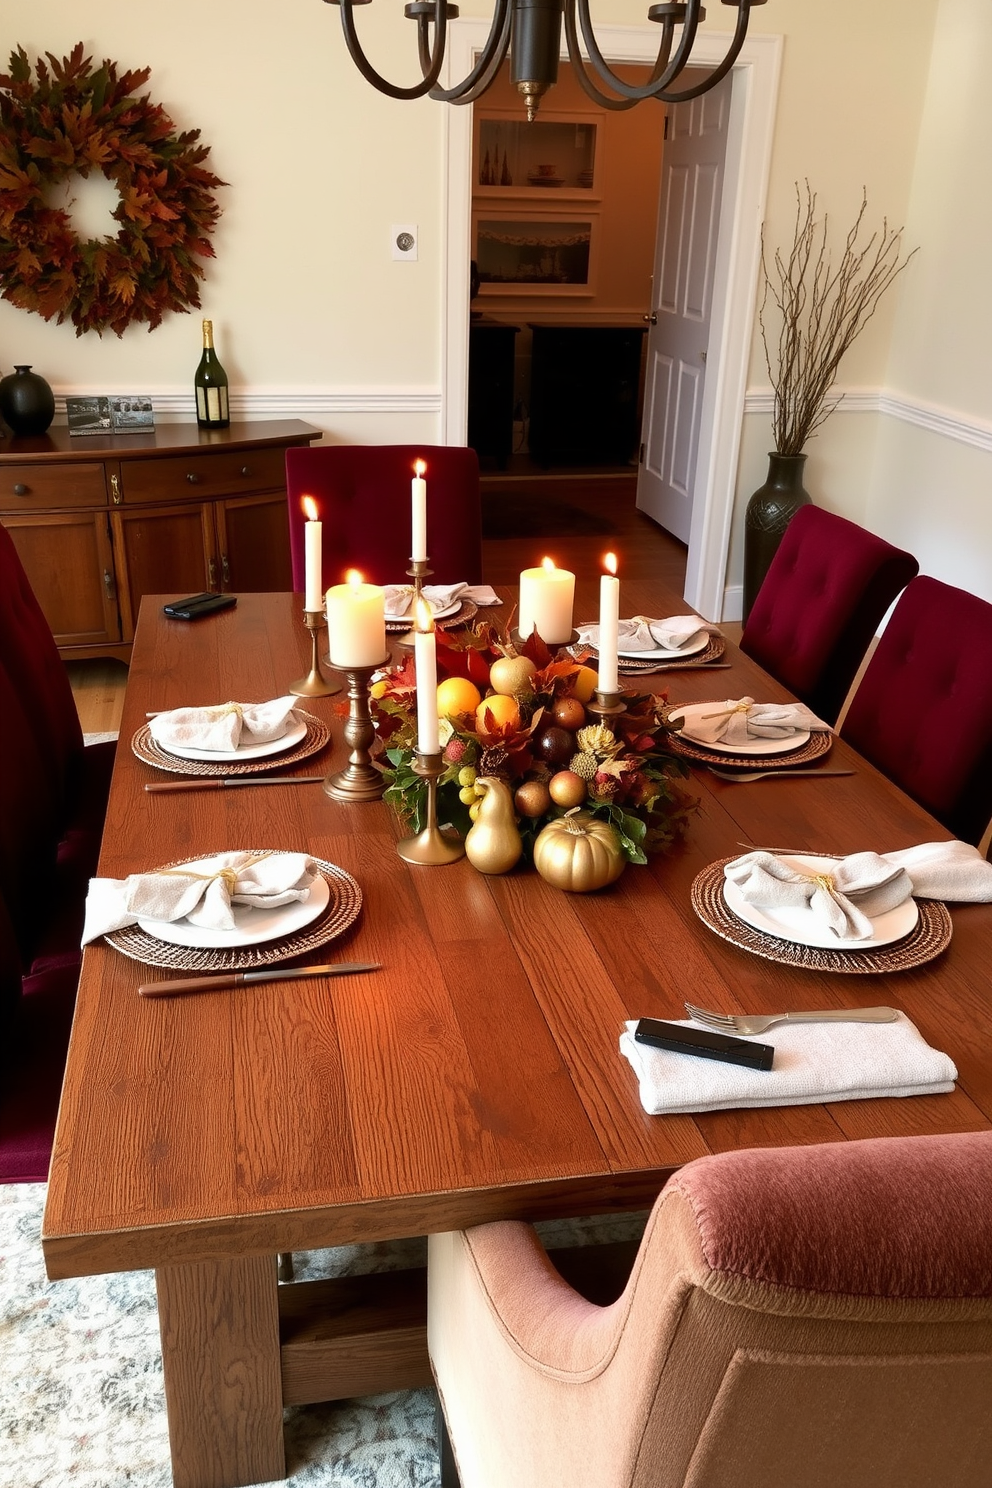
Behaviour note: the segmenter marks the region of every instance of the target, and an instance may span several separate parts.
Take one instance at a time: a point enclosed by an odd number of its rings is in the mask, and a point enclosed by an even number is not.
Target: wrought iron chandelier
[[[647,97],[674,104],[697,97],[719,83],[734,64],[746,37],[751,8],[766,0],[721,0],[738,9],[736,27],[725,58],[700,82],[680,90],[674,86],[690,59],[699,23],[706,18],[700,0],[651,5],[647,18],[662,27],[658,56],[647,81],[640,85],[628,83],[611,68],[596,41],[588,0],[497,0],[488,38],[474,66],[462,81],[449,89],[438,85],[444,60],[448,22],[458,17],[458,7],[447,0],[412,0],[404,6],[405,17],[416,22],[422,81],[407,88],[392,84],[371,65],[361,45],[355,25],[354,8],[372,0],[324,0],[340,6],[343,31],[350,55],[363,76],[378,90],[395,99],[414,99],[426,95],[453,104],[472,104],[492,85],[508,52],[511,60],[511,80],[526,104],[528,120],[534,120],[542,95],[557,81],[562,20],[564,22],[568,56],[582,88],[602,108],[626,110]],[[673,44],[677,27],[682,27],[677,46]],[[580,38],[588,55],[583,57]]]

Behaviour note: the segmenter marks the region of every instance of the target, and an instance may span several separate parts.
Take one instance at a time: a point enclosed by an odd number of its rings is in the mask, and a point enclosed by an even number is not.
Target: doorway
[[[725,576],[747,369],[754,315],[755,288],[780,65],[781,37],[749,37],[733,69],[726,167],[722,197],[721,230],[717,248],[710,342],[717,365],[704,390],[685,590],[686,601],[707,619],[736,618],[725,610]],[[449,108],[445,112],[446,158],[443,370],[440,438],[449,443],[465,443],[467,432],[468,346],[472,211],[472,117],[469,109]],[[604,27],[600,36],[604,54],[615,61],[642,63],[654,60],[657,32],[652,28]],[[486,38],[488,27],[484,20],[460,20],[450,24],[448,65],[451,77],[465,75]],[[726,34],[705,33],[698,37],[693,61],[712,67],[723,56]]]

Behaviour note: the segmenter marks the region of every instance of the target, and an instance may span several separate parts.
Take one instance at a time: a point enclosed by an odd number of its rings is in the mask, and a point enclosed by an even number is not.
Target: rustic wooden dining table
[[[284,1476],[283,1406],[413,1385],[426,1380],[423,1275],[414,1273],[278,1285],[276,1253],[433,1232],[506,1217],[535,1219],[646,1208],[675,1169],[697,1156],[744,1147],[983,1129],[992,1125],[992,905],[954,906],[952,944],[928,965],[884,976],[813,972],[759,958],[720,939],[692,911],[689,887],[706,865],[754,845],[832,852],[896,849],[949,834],[839,740],[823,765],[850,767],[850,776],[733,785],[695,767],[688,784],[699,803],[678,846],[595,895],[566,895],[527,869],[486,878],[464,860],[445,867],[410,866],[395,851],[401,829],[384,803],[344,804],[312,785],[147,795],[145,782],[167,778],[135,756],[129,743],[151,709],[280,696],[310,662],[298,595],[241,595],[236,608],[191,625],[163,617],[160,599],[145,599],[136,636],[99,872],[111,878],[228,848],[305,850],[347,869],[365,895],[360,919],[338,940],[308,957],[382,963],[377,973],[277,982],[174,998],[139,998],[138,983],[161,976],[100,941],[86,948],[51,1169],[42,1245],[50,1278],[155,1268],[174,1481],[178,1488],[225,1488]],[[960,1078],[952,1094],[660,1117],[646,1115],[617,1041],[625,1018],[681,1018],[684,999],[729,1012],[893,1004],[957,1064]],[[728,643],[729,671],[682,670],[629,681],[630,690],[666,691],[673,704],[741,696],[780,700],[786,691]],[[333,727],[331,749],[291,767],[304,776],[343,765],[341,695],[301,704]],[[666,615],[687,607],[658,584],[624,584],[623,613]],[[578,585],[577,617],[595,615],[593,586]]]

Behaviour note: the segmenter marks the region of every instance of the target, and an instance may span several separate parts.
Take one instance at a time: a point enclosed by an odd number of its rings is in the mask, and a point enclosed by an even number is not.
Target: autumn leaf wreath
[[[150,68],[118,73],[117,64],[105,59],[96,70],[80,43],[61,61],[50,53],[35,63],[35,79],[23,48],[11,53],[8,74],[0,75],[0,294],[13,305],[75,326],[76,332],[113,330],[119,337],[131,322],[145,322],[154,330],[166,313],[200,306],[198,281],[204,277],[203,260],[215,256],[209,238],[221,213],[212,189],[225,183],[203,166],[210,147],[200,143],[200,130],[179,133],[163,108],[137,93],[150,76]],[[116,235],[81,240],[65,210],[49,204],[50,189],[75,174],[85,177],[98,170],[116,186],[121,199],[112,216],[120,226]]]

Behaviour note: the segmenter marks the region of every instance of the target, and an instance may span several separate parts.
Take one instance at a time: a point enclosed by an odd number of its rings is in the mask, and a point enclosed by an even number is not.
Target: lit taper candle
[[[605,693],[619,692],[618,670],[619,581],[616,576],[617,560],[613,553],[608,553],[603,560],[607,572],[602,575],[600,585],[599,639],[598,652],[598,690]]]
[[[437,679],[435,627],[431,607],[422,597],[415,603],[415,657],[417,716],[417,751],[423,755],[436,755],[440,751],[437,700]]]
[[[319,519],[319,510],[313,498],[305,495],[300,502],[307,518],[304,529],[305,551],[305,610],[318,613],[323,606],[322,575],[322,523]]]
[[[331,588],[326,593],[330,661],[332,666],[342,668],[372,666],[383,661],[387,653],[385,630],[385,592],[383,588],[364,583],[361,573],[350,569],[345,583]]]
[[[544,557],[541,566],[522,571],[520,577],[518,628],[521,637],[526,638],[536,630],[548,645],[560,645],[568,642],[572,634],[572,626],[575,576],[572,572],[557,568],[551,557]]]
[[[415,561],[424,561],[427,557],[427,521],[426,508],[427,486],[424,477],[426,466],[422,460],[416,460],[414,467],[415,474],[412,483],[412,517],[411,558]]]

